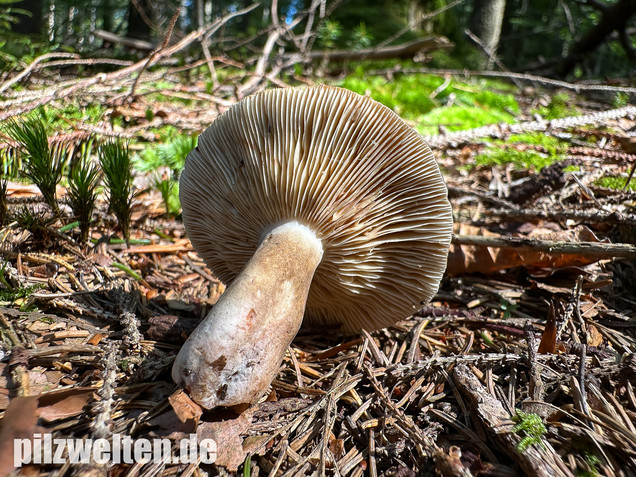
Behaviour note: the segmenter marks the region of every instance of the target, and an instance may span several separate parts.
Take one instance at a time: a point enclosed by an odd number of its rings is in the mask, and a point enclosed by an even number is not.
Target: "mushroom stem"
[[[173,379],[188,392],[191,398],[202,406],[209,409],[218,406],[231,406],[252,403],[262,396],[278,372],[285,352],[300,328],[303,318],[307,296],[314,273],[323,256],[322,244],[311,229],[296,222],[289,222],[274,228],[269,232],[243,270],[188,339],[178,354],[172,370]]]

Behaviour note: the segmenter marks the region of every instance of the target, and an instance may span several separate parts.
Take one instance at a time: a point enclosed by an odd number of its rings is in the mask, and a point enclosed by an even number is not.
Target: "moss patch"
[[[525,134],[511,135],[507,141],[496,141],[494,145],[485,149],[483,152],[475,157],[475,164],[483,166],[514,164],[519,168],[530,168],[540,171],[541,169],[565,158],[565,153],[568,145],[556,138],[539,133],[527,133]],[[522,145],[529,145],[538,146],[543,150],[528,149],[524,149]]]
[[[632,179],[626,189],[626,187],[628,176],[605,176],[598,179],[594,182],[594,185],[601,187],[617,190],[624,190],[636,191],[636,178],[632,178]]]
[[[438,108],[418,118],[415,127],[418,132],[425,135],[431,135],[439,133],[438,126],[443,126],[450,131],[456,131],[475,128],[494,123],[505,122],[512,123],[514,118],[511,114],[498,110],[485,109],[480,107],[472,106],[463,106],[455,105],[444,108]]]
[[[534,111],[545,119],[551,120],[554,119],[558,119],[566,117],[578,115],[579,111],[577,108],[571,105],[572,101],[570,97],[567,93],[556,93],[551,99],[549,104]]]
[[[513,122],[515,114],[519,111],[519,106],[513,95],[510,85],[502,82],[487,80],[481,80],[473,82],[465,82],[432,75],[414,74],[398,75],[389,83],[381,76],[367,77],[360,71],[337,84],[360,94],[366,94],[390,108],[404,118],[414,121],[419,132],[426,134],[436,134],[438,125],[442,125],[451,130],[459,130],[477,127],[495,122]]]

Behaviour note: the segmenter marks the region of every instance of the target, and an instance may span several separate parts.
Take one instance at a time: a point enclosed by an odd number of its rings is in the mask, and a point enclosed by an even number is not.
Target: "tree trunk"
[[[149,4],[148,0],[130,0],[128,10],[128,20],[127,37],[141,39],[147,41],[151,39],[151,32],[150,19],[153,18],[151,5]]]
[[[499,42],[506,3],[506,0],[475,0],[473,12],[471,16],[470,23],[472,32],[480,39],[486,50],[486,55],[483,65],[486,69],[492,67],[492,58],[496,53],[497,47]]]
[[[114,33],[113,30],[113,24],[114,26],[113,19],[114,9],[112,4],[112,0],[104,0],[102,6],[101,12],[102,20],[102,29],[108,32]]]
[[[12,30],[17,33],[28,34],[34,34],[38,35],[42,33],[42,0],[23,0],[21,1],[10,5],[12,9],[19,9],[27,11],[31,14],[29,15],[17,14],[18,23],[12,26]]]
[[[603,43],[608,36],[614,31],[624,35],[628,20],[636,13],[636,0],[619,0],[611,5],[595,4],[600,9],[602,16],[598,23],[580,38],[573,46],[569,54],[563,61],[558,69],[558,75],[563,77],[570,73],[583,57],[594,50]]]

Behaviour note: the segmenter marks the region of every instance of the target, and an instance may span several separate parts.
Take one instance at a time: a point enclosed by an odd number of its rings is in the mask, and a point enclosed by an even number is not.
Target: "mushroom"
[[[188,155],[179,187],[186,231],[196,251],[223,282],[231,284],[179,351],[172,372],[173,379],[202,407],[246,405],[257,401],[267,390],[279,370],[284,354],[303,323],[327,327],[339,326],[346,333],[382,328],[410,316],[435,295],[446,266],[453,220],[445,183],[431,151],[419,134],[403,122],[393,111],[369,98],[341,88],[323,86],[267,90],[244,99],[220,116],[199,138],[197,147]]]

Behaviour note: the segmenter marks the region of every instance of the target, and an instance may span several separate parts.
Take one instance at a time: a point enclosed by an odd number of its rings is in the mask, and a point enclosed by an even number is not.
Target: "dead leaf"
[[[184,423],[192,418],[197,424],[202,413],[202,408],[197,404],[182,390],[178,390],[169,397],[169,401],[179,420]]]
[[[193,419],[182,422],[171,407],[168,411],[164,412],[153,418],[148,423],[149,425],[155,428],[152,433],[154,436],[176,440],[187,438],[189,434],[195,432],[197,425]]]
[[[15,469],[14,462],[14,451],[15,439],[21,439],[32,438],[33,434],[37,431],[37,424],[38,416],[37,412],[38,402],[38,396],[29,396],[27,397],[17,397],[11,400],[6,410],[1,424],[0,433],[0,475],[7,475]]]
[[[49,392],[39,396],[39,405],[38,412],[41,418],[45,421],[50,422],[78,415],[82,413],[86,405],[95,399],[95,388],[79,387]]]
[[[196,431],[199,420],[203,410],[195,403],[181,389],[169,397],[171,408],[167,411],[150,420],[149,424],[158,428],[155,432],[156,435],[173,439],[181,439]]]
[[[94,345],[92,346],[97,346],[101,341],[104,337],[109,336],[105,333],[97,333],[87,340],[87,344]]]
[[[617,136],[616,139],[619,144],[621,148],[625,153],[632,154],[636,154],[636,138],[628,136]]]
[[[109,256],[105,254],[104,254],[97,253],[92,255],[92,259],[95,264],[103,267],[107,267],[111,265],[112,265],[113,261],[112,257]]]
[[[156,341],[178,344],[183,344],[192,331],[196,328],[200,321],[199,319],[179,317],[172,315],[161,315],[148,318],[150,326],[146,332],[146,336],[150,339]]]
[[[433,458],[435,462],[437,470],[443,475],[466,475],[466,470],[464,465],[461,460],[462,453],[460,448],[456,446],[451,446],[448,450],[448,455],[442,449],[434,453]],[[411,474],[415,476],[415,473]]]
[[[274,440],[271,435],[258,435],[254,436],[249,436],[244,439],[242,445],[245,454],[251,454],[258,453],[258,455],[264,455],[267,450],[269,446],[268,443],[271,445],[271,441]]]
[[[600,346],[603,342],[603,336],[594,325],[590,324],[587,330],[587,345],[596,347]]]
[[[339,460],[344,456],[346,452],[344,444],[344,439],[338,439],[332,434],[329,440],[329,449],[333,455],[337,459],[335,460]]]
[[[581,254],[555,254],[525,249],[486,247],[474,245],[465,245],[451,244],[446,273],[450,276],[475,273],[491,274],[495,272],[521,266],[534,269],[553,269],[586,265],[596,262],[598,258]],[[582,225],[573,229],[564,231],[556,231],[546,228],[534,226],[527,235],[517,234],[513,235],[536,240],[578,242],[601,242],[595,234],[588,228]],[[455,223],[453,228],[456,235],[473,235],[496,238],[501,236],[486,229],[466,224]]]
[[[197,430],[197,434],[199,442],[203,439],[209,438],[214,440],[217,445],[217,456],[216,465],[224,467],[231,472],[235,472],[238,468],[245,460],[246,452],[243,446],[243,439],[240,435],[246,433],[250,426],[253,413],[257,408],[253,407],[237,416],[230,416],[228,412],[220,413],[218,421],[201,423]]]

